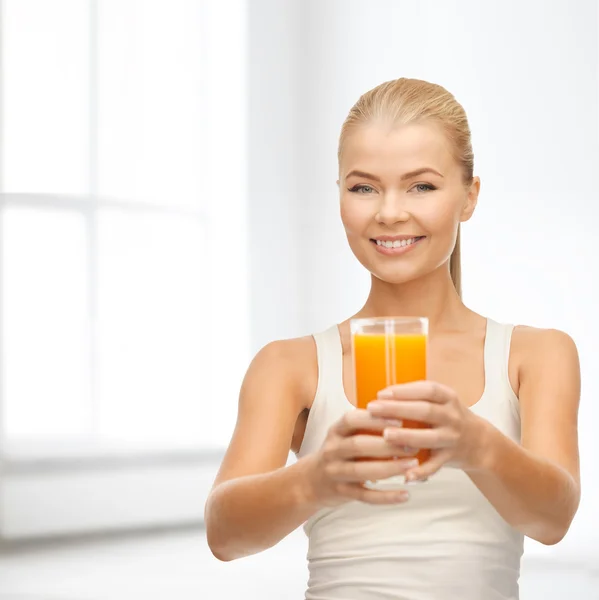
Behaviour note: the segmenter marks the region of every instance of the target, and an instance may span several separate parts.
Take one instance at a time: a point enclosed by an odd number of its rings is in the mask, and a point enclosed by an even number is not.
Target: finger
[[[435,404],[430,402],[419,400],[400,402],[396,400],[376,400],[368,404],[367,410],[375,417],[380,418],[392,418],[402,420],[413,420],[437,425],[446,423],[448,421],[447,408],[443,405]]]
[[[432,449],[449,447],[455,444],[452,436],[447,432],[439,428],[429,428],[417,429],[388,427],[383,433],[384,439],[391,444],[401,447],[420,448],[425,448]]]
[[[338,444],[336,455],[342,459],[360,458],[364,457],[373,458],[387,458],[409,456],[414,453],[400,448],[384,439],[382,435],[359,435],[357,434],[343,438]]]
[[[338,481],[360,482],[380,480],[395,476],[404,474],[418,465],[418,459],[403,459],[380,461],[344,461],[340,462],[335,465],[335,472],[331,474],[334,479]]]
[[[455,391],[447,386],[431,381],[419,381],[391,386],[379,392],[377,396],[381,399],[410,400],[424,400],[439,404],[443,404],[452,400],[456,395]]]
[[[410,470],[406,474],[406,481],[409,482],[424,481],[434,474],[447,463],[450,458],[450,453],[445,450],[437,453],[433,454],[431,458],[418,466]]]
[[[344,414],[342,418],[338,420],[334,427],[335,432],[339,435],[345,437],[352,435],[360,431],[370,431],[381,434],[383,430],[393,424],[396,426],[401,426],[401,424],[397,419],[391,424],[388,419],[375,417],[366,409],[353,409]]]
[[[369,504],[378,505],[385,505],[396,504],[406,502],[409,498],[409,493],[404,490],[384,491],[374,490],[370,490],[357,483],[345,483],[339,485],[339,491],[344,497]]]

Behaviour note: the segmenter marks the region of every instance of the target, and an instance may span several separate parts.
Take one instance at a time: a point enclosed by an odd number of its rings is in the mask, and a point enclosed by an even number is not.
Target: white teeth
[[[410,245],[416,242],[418,238],[411,238],[409,239],[405,240],[386,241],[376,240],[377,245],[382,246],[389,248],[398,248]]]

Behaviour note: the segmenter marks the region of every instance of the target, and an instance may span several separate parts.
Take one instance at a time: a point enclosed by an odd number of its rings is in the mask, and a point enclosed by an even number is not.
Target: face
[[[475,209],[480,183],[477,177],[468,185],[464,183],[463,170],[453,157],[448,140],[440,128],[433,124],[413,124],[391,129],[387,125],[367,124],[353,129],[346,138],[341,158],[339,187],[342,219],[350,246],[357,259],[377,278],[393,284],[405,283],[433,272],[448,263],[455,244],[459,223],[469,219]]]

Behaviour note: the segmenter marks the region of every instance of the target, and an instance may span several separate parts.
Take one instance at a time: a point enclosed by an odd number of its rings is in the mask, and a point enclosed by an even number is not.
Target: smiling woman
[[[446,93],[434,94],[435,86],[427,87],[416,81],[410,91],[420,94],[420,114],[415,119],[412,106],[404,105],[403,113],[394,105],[389,85],[381,85],[376,94],[365,98],[350,113],[341,131],[338,155],[340,164],[341,214],[352,251],[364,266],[372,273],[368,255],[361,251],[360,218],[373,223],[368,207],[376,204],[379,227],[407,219],[414,213],[420,217],[415,221],[422,230],[401,232],[404,239],[420,238],[435,243],[432,253],[427,253],[427,258],[440,264],[447,261],[447,248],[451,256],[450,269],[456,290],[461,294],[459,223],[468,220],[474,211],[480,186],[479,178],[473,176],[473,155],[469,137],[463,130],[467,125],[465,118],[452,104],[452,97]],[[370,204],[358,207],[356,196],[368,196],[373,200]],[[394,262],[391,268],[422,267],[416,263]],[[365,121],[360,121],[359,116],[368,112],[374,113]],[[380,241],[394,242],[403,238],[396,236]],[[443,119],[444,111],[454,118]],[[386,255],[393,255],[397,252],[386,252],[379,248]],[[456,210],[460,213],[456,221]]]
[[[370,296],[353,318],[426,317],[429,323],[427,380],[382,388],[365,408],[356,409],[349,319],[311,337],[275,342],[260,351],[250,366],[242,388],[236,430],[206,506],[207,537],[215,556],[227,561],[268,548],[303,523],[310,542],[308,600],[399,598],[411,599],[516,600],[524,535],[551,545],[563,538],[577,509],[580,494],[577,429],[580,376],[576,346],[566,333],[502,324],[469,309],[461,298],[459,233],[461,224],[473,217],[481,182],[475,174],[468,122],[462,106],[441,86],[418,80],[400,79],[384,83],[361,96],[342,126],[338,152],[340,212],[350,249],[371,276]],[[399,490],[368,489],[363,483],[402,474],[427,484]],[[289,447],[298,455],[297,463],[284,468]],[[411,457],[426,449],[430,459],[416,465]],[[415,429],[401,425],[408,421],[424,422],[430,427]]]

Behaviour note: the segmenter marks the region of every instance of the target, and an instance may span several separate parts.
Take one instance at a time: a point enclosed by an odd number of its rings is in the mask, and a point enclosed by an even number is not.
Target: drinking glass
[[[422,380],[426,379],[428,319],[423,317],[376,317],[354,319],[350,320],[354,374],[354,382],[357,408],[366,408],[369,402],[375,400],[379,391],[392,385]],[[384,480],[365,482],[366,487],[373,489],[397,489],[406,485],[405,476],[399,475]],[[429,424],[402,418],[404,428],[428,428]],[[430,449],[420,449],[415,456],[420,464],[430,457]]]

